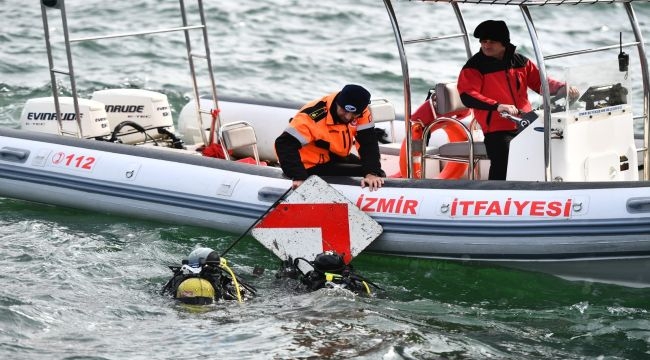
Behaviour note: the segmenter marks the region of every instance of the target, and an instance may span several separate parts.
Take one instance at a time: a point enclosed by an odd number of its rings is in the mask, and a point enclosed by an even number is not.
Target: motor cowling
[[[135,123],[145,130],[146,134],[131,126],[120,126],[116,135],[122,143],[133,144],[160,139],[166,136],[157,129],[166,129],[170,134],[175,132],[171,110],[167,96],[161,93],[140,89],[107,89],[93,92],[92,99],[104,104],[111,130],[115,129],[124,122],[131,122]]]
[[[21,129],[53,134],[79,136],[79,127],[77,121],[72,97],[59,97],[59,101],[61,114],[60,115],[63,133],[61,133],[57,119],[55,105],[53,97],[32,98],[26,101],[20,120]],[[102,103],[92,100],[79,98],[78,101],[82,131],[81,137],[90,138],[105,137],[110,135],[111,131],[106,112]]]

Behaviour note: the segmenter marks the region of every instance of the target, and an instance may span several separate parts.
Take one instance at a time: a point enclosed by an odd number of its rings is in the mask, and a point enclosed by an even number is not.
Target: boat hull
[[[547,273],[573,279],[590,279],[634,286],[650,286],[650,182],[553,183],[496,181],[387,179],[384,187],[374,193],[360,187],[358,179],[343,177],[324,178],[360,208],[382,225],[384,233],[367,248],[369,252],[397,256],[487,263]],[[0,128],[0,196],[171,223],[211,228],[239,234],[250,227],[291,185],[278,168],[250,165],[161,148],[134,146]]]

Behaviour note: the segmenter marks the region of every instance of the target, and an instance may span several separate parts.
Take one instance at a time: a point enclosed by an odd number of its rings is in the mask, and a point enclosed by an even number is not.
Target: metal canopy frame
[[[41,0],[41,10],[51,79],[51,83],[59,131],[63,134],[57,78],[57,74],[67,76],[69,80],[74,109],[79,131],[77,134],[69,134],[82,137],[82,129],[71,47],[71,43],[93,41],[124,37],[132,37],[182,31],[184,35],[193,90],[196,106],[197,118],[200,130],[205,128],[202,122],[202,114],[212,115],[212,110],[218,110],[218,101],[210,53],[205,13],[202,0],[196,0],[200,21],[200,25],[188,25],[187,14],[187,8],[184,0],[179,0],[179,8],[182,20],[182,26],[176,27],[115,34],[103,35],[88,37],[71,38],[67,22],[67,14],[65,6],[65,0]],[[63,30],[65,51],[67,59],[65,66],[67,70],[55,68],[52,53],[52,45],[50,39],[50,31],[48,17],[48,10],[58,10],[61,18]],[[207,64],[207,70],[210,83],[213,105],[213,109],[201,109],[195,62],[197,59],[205,60]],[[191,34],[192,30],[201,30],[204,48],[204,53],[197,53],[192,50],[191,43]],[[209,143],[204,131],[200,131],[205,144]],[[216,127],[220,124],[219,112],[216,111]]]
[[[650,156],[648,156],[648,145],[650,141],[650,79],[646,51],[637,18],[633,8],[633,3],[650,3],[650,0],[416,0],[421,2],[446,3],[452,6],[462,33],[430,38],[403,40],[397,17],[391,0],[383,0],[393,29],[400,59],[403,77],[404,95],[404,110],[406,142],[406,154],[412,154],[410,126],[411,120],[411,90],[408,63],[405,49],[405,45],[454,38],[463,38],[468,59],[472,55],[469,43],[469,37],[461,11],[458,4],[463,3],[485,6],[489,5],[516,6],[520,9],[531,40],[542,83],[542,92],[544,115],[544,153],[545,175],[546,182],[553,179],[551,171],[550,131],[551,127],[550,94],[545,60],[553,59],[609,50],[614,48],[619,49],[619,44],[544,56],[529,8],[533,6],[546,6],[598,4],[622,4],[626,12],[635,37],[635,42],[622,44],[623,47],[636,47],[639,55],[643,88],[643,113],[642,118],[644,126],[643,146],[641,150],[645,153],[643,167],[643,180],[650,180]],[[413,164],[411,156],[407,156],[407,178],[413,178]]]
[[[560,5],[594,4],[599,3],[621,3],[642,2],[646,2],[649,0],[417,0],[424,2],[433,2],[456,3],[484,4],[491,5],[513,5],[518,6],[522,5],[527,6]]]

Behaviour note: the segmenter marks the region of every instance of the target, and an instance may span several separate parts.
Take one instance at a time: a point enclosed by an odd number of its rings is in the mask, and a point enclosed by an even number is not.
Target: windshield
[[[599,111],[621,105],[631,103],[631,83],[630,74],[625,68],[620,69],[617,60],[566,67],[564,73],[564,79],[557,79],[566,82],[568,90],[572,87],[574,91],[562,91],[556,95],[551,97],[551,112],[555,113],[566,111],[575,114],[576,112],[581,115]]]

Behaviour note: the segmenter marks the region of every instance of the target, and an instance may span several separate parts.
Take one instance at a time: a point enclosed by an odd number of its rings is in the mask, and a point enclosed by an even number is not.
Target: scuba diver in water
[[[187,259],[183,260],[181,266],[169,266],[173,273],[172,277],[164,286],[161,293],[171,295],[182,303],[194,305],[207,305],[220,300],[236,300],[241,303],[246,299],[256,295],[256,289],[236,276],[228,266],[227,261],[210,248],[199,248],[192,251]]]
[[[324,288],[340,288],[348,290],[358,294],[372,295],[371,286],[381,291],[381,288],[367,279],[356,273],[351,265],[344,262],[343,256],[333,251],[327,251],[317,255],[313,261],[300,257],[294,260],[290,258],[282,262],[280,270],[276,274],[277,279],[287,278],[301,281],[298,289],[309,291],[313,291]],[[304,273],[299,266],[301,261],[307,264],[313,269]]]

